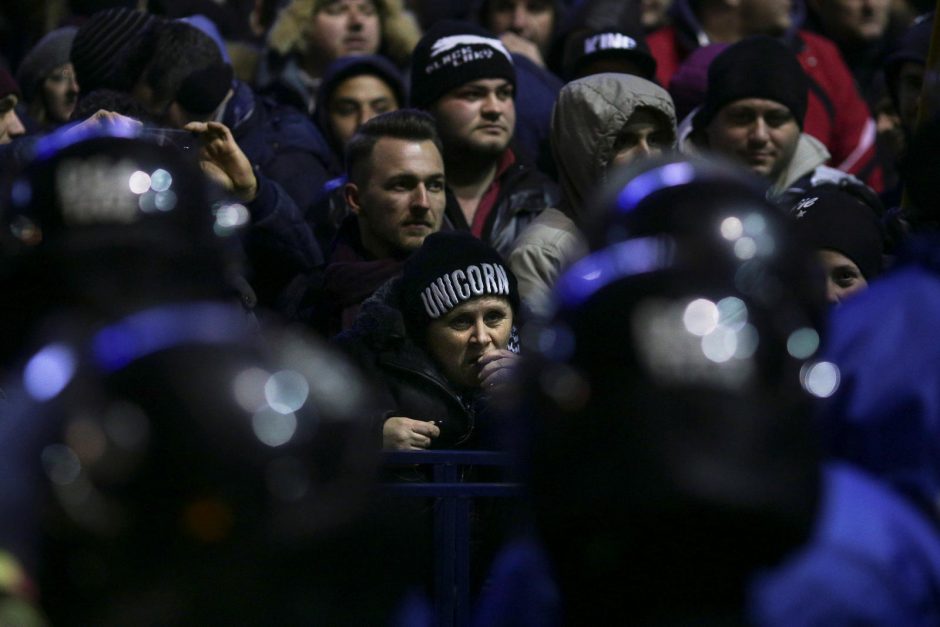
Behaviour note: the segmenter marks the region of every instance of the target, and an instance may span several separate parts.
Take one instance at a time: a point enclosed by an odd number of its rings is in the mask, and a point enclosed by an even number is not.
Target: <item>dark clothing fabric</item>
[[[497,250],[504,258],[508,257],[519,234],[546,208],[559,206],[560,194],[557,185],[533,167],[517,158],[492,184],[499,188],[491,210],[481,230],[481,239]],[[458,230],[471,230],[457,202],[449,200],[445,210],[445,215],[448,226]]]
[[[363,248],[356,215],[349,215],[343,222],[335,240],[329,262],[323,272],[322,286],[317,290],[312,302],[312,309],[309,313],[309,322],[328,338],[351,328],[359,313],[360,305],[388,280],[401,274],[404,260],[391,258],[377,259]]]
[[[392,280],[384,285],[370,298],[364,302],[352,329],[338,336],[336,340],[373,379],[384,413],[374,417],[378,433],[386,418],[399,416],[435,423],[440,429],[440,436],[431,440],[431,449],[477,448],[485,447],[488,439],[480,433],[477,398],[462,394],[449,383],[432,361],[430,357],[406,332],[401,310],[399,280]]]
[[[936,374],[940,358],[940,346],[937,342],[937,322],[940,318],[940,237],[920,235],[907,242],[892,270],[834,311],[825,355],[840,371],[840,386],[823,407],[821,419],[827,449],[834,457],[862,466],[885,480],[936,520],[940,489],[940,385]]]
[[[326,140],[309,118],[294,108],[281,105],[270,98],[257,95],[244,83],[236,80],[234,94],[226,106],[222,122],[231,129],[235,140],[256,169],[280,184],[295,202],[304,217],[313,214],[326,182],[342,170]]]
[[[556,166],[552,156],[550,142],[552,111],[559,92],[565,83],[549,71],[536,65],[533,61],[522,55],[512,54],[516,72],[516,123],[513,144],[522,159],[535,165],[538,170],[546,174],[553,180],[557,180]]]
[[[310,230],[293,200],[279,184],[262,175],[258,175],[258,195],[247,207],[251,216],[251,221],[243,236],[245,251],[249,266],[247,279],[254,290],[258,304],[283,313],[291,309],[293,303],[302,296],[303,290],[301,286],[306,285],[322,265],[322,256]]]

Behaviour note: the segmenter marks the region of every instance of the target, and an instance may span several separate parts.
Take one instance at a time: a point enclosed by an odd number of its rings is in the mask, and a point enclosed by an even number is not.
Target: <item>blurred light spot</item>
[[[141,210],[146,213],[152,213],[157,210],[156,203],[156,194],[152,192],[148,192],[139,196],[138,205]]]
[[[129,182],[129,187],[132,192],[139,195],[148,191],[151,187],[151,177],[146,173],[139,170],[130,175]]]
[[[54,444],[45,447],[41,454],[41,461],[46,474],[55,485],[65,486],[71,484],[78,478],[81,472],[81,464],[77,455],[69,447],[62,444]]]
[[[154,203],[157,209],[164,212],[167,212],[175,208],[177,201],[177,195],[172,191],[167,191],[156,193]]]
[[[20,179],[13,184],[11,192],[11,199],[15,206],[23,207],[29,204],[32,199],[32,187],[29,181]]]
[[[285,414],[269,409],[262,409],[254,414],[252,418],[252,428],[257,438],[263,443],[272,447],[280,446],[290,441],[296,432],[297,428],[297,418],[293,413]]]
[[[163,192],[168,190],[172,184],[172,177],[169,172],[163,169],[158,169],[151,174],[150,188],[156,192]]]
[[[747,323],[743,328],[738,331],[737,336],[737,348],[734,354],[735,359],[748,359],[753,356],[759,344],[759,334],[755,327]]]
[[[727,240],[732,241],[736,240],[742,236],[744,228],[742,223],[739,218],[733,216],[724,219],[721,224],[720,231],[723,237]]]
[[[766,228],[766,221],[764,217],[757,213],[752,213],[745,217],[743,224],[744,232],[752,236],[757,236],[763,234]]]
[[[757,252],[763,256],[770,256],[775,250],[776,246],[776,242],[773,236],[766,234],[759,235],[755,237]]]
[[[717,307],[719,314],[718,324],[733,331],[737,331],[744,327],[748,319],[748,311],[744,301],[736,297],[726,297],[717,302]]]
[[[791,333],[787,340],[787,350],[790,355],[797,359],[806,359],[815,353],[819,346],[820,339],[818,334],[813,328],[801,328]]]
[[[238,227],[244,225],[249,221],[250,215],[246,207],[238,203],[222,205],[215,212],[216,223],[219,227],[229,229]]]
[[[266,468],[266,479],[269,491],[277,497],[285,501],[295,501],[304,497],[310,488],[310,478],[307,473],[305,465],[297,459],[290,457],[284,457],[271,461]]]
[[[574,351],[575,345],[575,338],[571,332],[567,327],[560,324],[556,324],[542,329],[537,336],[537,347],[540,352],[548,358],[558,361],[564,361],[568,359]]]
[[[183,511],[183,519],[184,527],[190,535],[203,542],[210,543],[220,542],[228,536],[234,524],[234,517],[230,506],[219,499],[211,498],[203,498],[188,504]]]
[[[539,378],[543,393],[565,411],[576,411],[584,407],[590,397],[590,387],[587,381],[577,371],[565,365],[557,364],[546,369]]]
[[[11,222],[11,234],[25,244],[30,245],[36,245],[42,241],[42,230],[31,220],[24,216],[18,216]]]
[[[702,350],[704,355],[711,361],[717,363],[723,363],[728,361],[734,356],[737,349],[737,335],[734,331],[719,326],[702,338]]]
[[[281,414],[289,414],[301,408],[309,396],[309,385],[305,377],[296,371],[286,370],[273,374],[267,381],[264,386],[265,399],[270,407]]]
[[[80,419],[70,423],[66,429],[65,440],[68,445],[75,453],[84,465],[92,465],[103,456],[107,449],[107,439],[99,426],[90,419]]]
[[[757,245],[754,239],[750,237],[742,237],[735,242],[734,247],[734,253],[736,257],[742,260],[748,260],[754,257],[757,251]]]
[[[150,425],[147,417],[141,409],[133,404],[125,402],[115,402],[108,409],[104,421],[104,430],[107,435],[115,444],[123,449],[132,451],[141,449],[149,437]]]
[[[704,336],[712,332],[718,324],[719,318],[719,312],[716,304],[706,299],[698,299],[689,303],[686,307],[683,316],[683,322],[686,330],[694,335],[700,336]]]
[[[830,362],[822,361],[811,364],[807,364],[802,368],[800,376],[803,387],[811,394],[820,398],[828,398],[837,391],[840,381],[840,373],[838,367]]]
[[[46,401],[58,395],[69,383],[75,371],[76,363],[75,355],[70,348],[62,344],[52,344],[42,349],[30,359],[25,369],[23,377],[24,385],[28,393],[35,399],[39,401]]]
[[[265,385],[270,377],[269,373],[259,368],[249,368],[236,376],[233,382],[233,392],[236,402],[247,412],[253,413],[266,406],[265,391]]]

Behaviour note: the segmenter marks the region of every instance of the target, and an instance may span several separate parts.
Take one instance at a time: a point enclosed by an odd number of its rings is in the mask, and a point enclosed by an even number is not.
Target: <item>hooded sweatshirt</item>
[[[560,183],[562,187],[562,209],[582,225],[585,200],[604,182],[606,173],[615,154],[615,144],[622,128],[639,107],[649,107],[661,113],[675,134],[676,120],[672,98],[665,90],[651,82],[637,76],[615,73],[607,73],[588,76],[567,84],[561,92],[553,112],[552,127],[552,153],[558,165]]]
[[[675,135],[676,121],[672,99],[666,91],[651,82],[636,76],[617,73],[607,73],[588,76],[567,84],[560,93],[552,117],[552,151],[558,167],[559,180],[562,187],[562,207],[544,211],[519,237],[509,258],[509,263],[518,280],[521,298],[527,312],[537,316],[545,315],[549,312],[551,288],[562,270],[587,252],[587,245],[577,226],[584,223],[584,203],[603,183],[615,152],[616,141],[623,127],[638,108],[647,107],[659,111]]]

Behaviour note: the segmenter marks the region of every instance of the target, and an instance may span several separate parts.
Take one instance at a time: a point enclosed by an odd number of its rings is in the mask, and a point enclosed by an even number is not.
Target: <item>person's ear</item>
[[[344,198],[347,205],[354,214],[358,215],[361,213],[361,209],[358,186],[355,183],[347,182],[344,187]]]

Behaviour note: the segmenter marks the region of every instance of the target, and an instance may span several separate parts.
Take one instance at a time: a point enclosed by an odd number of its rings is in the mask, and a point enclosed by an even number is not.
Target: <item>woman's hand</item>
[[[513,375],[514,368],[518,363],[519,355],[505,349],[499,349],[485,354],[478,360],[480,370],[479,375],[482,389],[486,394],[491,394],[503,388]]]
[[[440,429],[431,422],[416,420],[405,417],[389,417],[383,425],[383,448],[390,450],[423,450],[429,447],[433,438],[437,438],[440,434]]]

